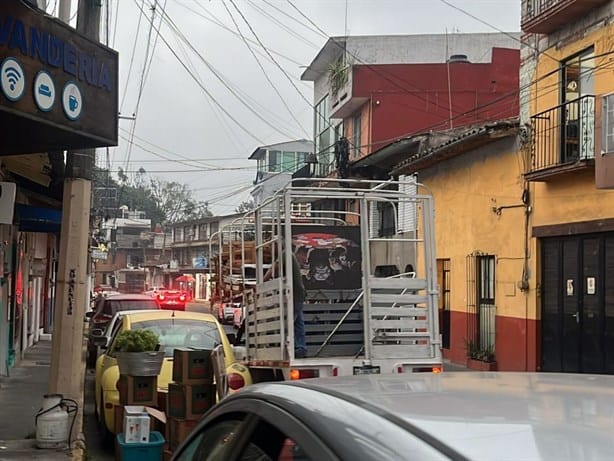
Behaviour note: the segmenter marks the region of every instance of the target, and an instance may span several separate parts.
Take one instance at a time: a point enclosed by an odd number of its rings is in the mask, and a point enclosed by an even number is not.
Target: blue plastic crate
[[[117,434],[117,441],[119,448],[121,461],[140,461],[144,460],[151,461],[162,461],[163,447],[165,440],[161,433],[153,430],[150,434],[150,441],[146,443],[135,442],[137,443],[126,443],[124,433]]]

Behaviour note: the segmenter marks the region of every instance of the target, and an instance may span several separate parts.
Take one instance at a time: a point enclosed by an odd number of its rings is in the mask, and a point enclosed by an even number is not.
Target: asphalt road
[[[95,397],[94,393],[95,383],[95,375],[94,370],[86,370],[84,400],[84,433],[86,441],[86,452],[88,457],[85,458],[91,461],[114,461],[114,447],[112,443],[107,446],[104,445],[95,414]],[[186,310],[190,311],[205,312],[209,312],[208,305],[201,303],[187,303]],[[234,333],[234,328],[230,325],[223,325],[225,333]]]

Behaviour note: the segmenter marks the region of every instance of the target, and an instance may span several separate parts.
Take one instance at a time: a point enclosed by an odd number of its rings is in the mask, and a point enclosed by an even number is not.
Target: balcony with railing
[[[608,0],[522,0],[521,27],[522,31],[526,33],[533,33],[548,34],[560,28],[564,25],[575,20],[592,9],[602,4],[607,3]]]
[[[557,176],[583,170],[594,169],[595,145],[595,97],[591,95],[586,95],[531,116],[531,163],[525,176],[528,181],[548,181]]]

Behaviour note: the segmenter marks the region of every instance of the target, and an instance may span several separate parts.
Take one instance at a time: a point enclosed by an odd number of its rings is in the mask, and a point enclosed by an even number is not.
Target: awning
[[[52,233],[59,234],[61,229],[62,211],[49,208],[36,207],[22,204],[15,204],[15,215],[14,222],[18,227],[20,231],[29,232]]]
[[[175,279],[176,282],[193,282],[195,281],[194,277],[188,274],[186,276],[185,274],[176,278]]]

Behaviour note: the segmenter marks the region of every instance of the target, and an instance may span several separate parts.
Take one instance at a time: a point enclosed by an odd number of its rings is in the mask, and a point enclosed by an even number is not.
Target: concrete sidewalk
[[[11,369],[8,377],[0,376],[0,461],[11,460],[35,460],[64,461],[73,459],[72,450],[64,450],[38,449],[35,445],[35,417],[42,404],[44,395],[48,393],[51,350],[51,340],[42,340],[25,352],[24,359],[15,367]]]

